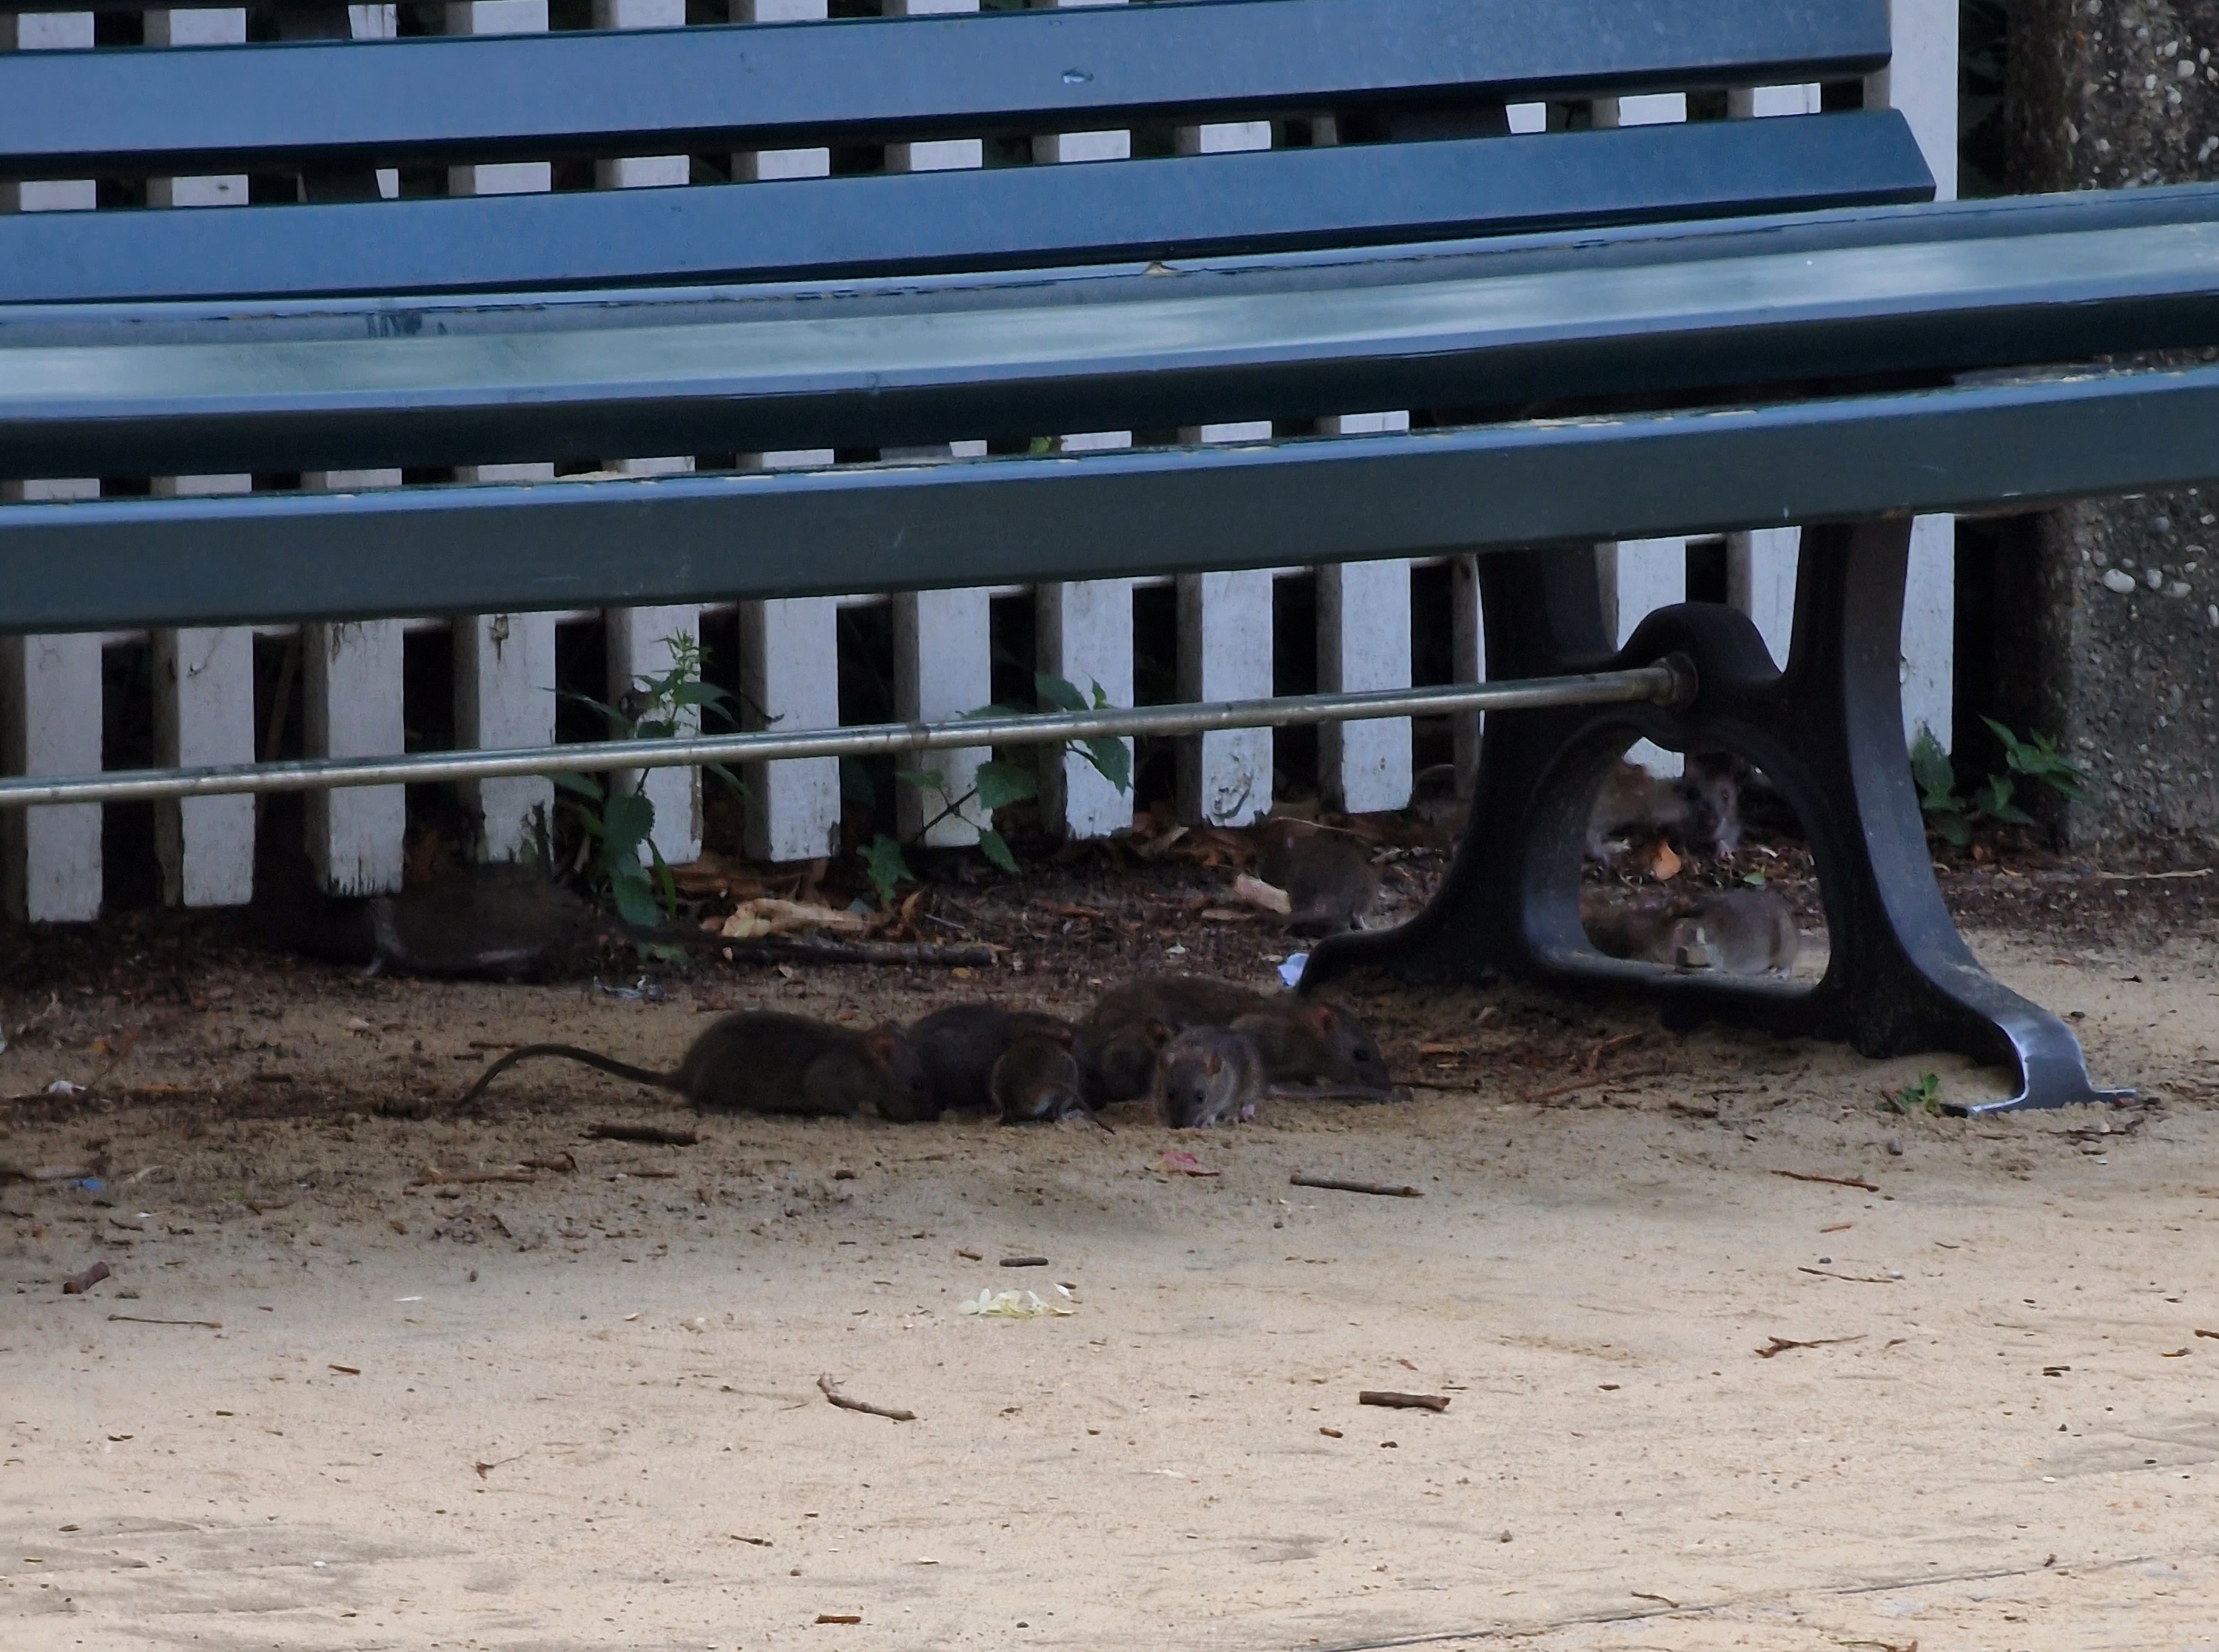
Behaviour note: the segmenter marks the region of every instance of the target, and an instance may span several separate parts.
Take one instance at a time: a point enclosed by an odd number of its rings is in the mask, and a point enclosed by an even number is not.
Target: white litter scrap
[[[968,1315],[1027,1320],[1051,1316],[1069,1316],[1076,1312],[1074,1307],[1047,1302],[1030,1290],[1006,1290],[998,1294],[983,1288],[976,1299],[964,1301],[959,1311]]]

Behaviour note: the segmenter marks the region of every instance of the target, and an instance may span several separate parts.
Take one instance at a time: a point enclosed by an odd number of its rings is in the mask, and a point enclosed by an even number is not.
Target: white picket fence
[[[0,638],[0,773],[68,775],[102,768],[103,648],[152,640],[156,757],[165,765],[251,761],[257,755],[252,630],[230,627],[129,637],[76,635]],[[298,626],[306,744],[309,755],[374,755],[402,750],[402,639],[409,629],[452,624],[455,740],[468,748],[551,742],[556,730],[556,614],[520,613],[435,622],[386,621]],[[839,722],[836,615],[842,605],[892,602],[896,704],[902,717],[945,717],[990,700],[989,600],[1012,593],[973,590],[739,603],[740,682],[756,715],[796,730]],[[1181,699],[1246,699],[1273,692],[1273,580],[1305,570],[1181,575],[1176,583]],[[1412,563],[1377,562],[1317,569],[1317,679],[1324,691],[1406,686],[1413,676]],[[0,811],[0,889],[11,915],[41,922],[90,919],[104,892],[99,806]],[[1040,586],[1034,592],[1038,668],[1134,703],[1135,580]],[[1895,65],[1866,94],[1905,109],[1948,196],[1955,193],[1956,0],[1895,0]],[[241,904],[252,895],[256,807],[249,798],[207,798],[160,804],[156,835],[166,900],[189,907]],[[1902,648],[1905,724],[1949,738],[1954,523],[1935,517],[1918,522]],[[329,889],[354,894],[398,888],[402,879],[403,792],[396,786],[314,794],[307,814],[310,855]],[[750,777],[748,852],[774,861],[815,859],[837,845],[842,797],[837,763],[825,758],[775,763]],[[1272,806],[1272,733],[1238,730],[1199,736],[1181,754],[1178,805],[1188,820],[1240,825]],[[1405,719],[1321,730],[1319,771],[1327,801],[1356,813],[1401,808],[1412,794],[1412,730]],[[1793,597],[1795,529],[1731,536],[1725,546],[1730,594],[1784,659]],[[1650,610],[1686,598],[1689,543],[1675,538],[1597,548],[1620,638]],[[1043,801],[1051,825],[1072,836],[1104,836],[1130,825],[1132,804],[1078,758],[1044,757]],[[667,607],[606,614],[607,674],[612,691],[666,663],[668,638],[699,632],[705,610]],[[482,818],[484,858],[515,859],[553,802],[544,779],[481,781],[465,797]],[[697,771],[651,771],[658,848],[674,864],[695,859],[701,844],[701,785]],[[455,0],[443,8],[449,34],[544,31],[548,0]],[[91,47],[91,13],[0,16],[0,50]],[[244,10],[146,11],[147,46],[243,40]],[[1484,673],[1476,581],[1467,559],[1451,575],[1455,677],[1476,681]],[[450,193],[545,191],[553,183],[547,162],[452,168]],[[149,208],[218,208],[247,200],[248,179],[228,176],[156,181]],[[1065,133],[1034,141],[1035,163],[1111,161],[1129,157],[1129,133]],[[598,162],[599,187],[687,187],[690,162],[680,155]],[[90,181],[0,185],[0,211],[94,209]],[[889,170],[973,168],[984,163],[977,139],[890,146]],[[819,148],[733,157],[734,181],[825,175],[830,152]],[[686,0],[593,0],[595,28],[681,26]],[[1736,96],[1732,115],[1787,118],[1818,111],[1818,88],[1791,85]],[[1685,98],[1671,94],[1598,105],[1597,120],[1630,124],[1685,120]],[[1178,142],[1197,152],[1268,146],[1269,124],[1190,127]],[[825,17],[827,0],[733,0],[733,20],[773,22]],[[249,490],[252,477],[231,475],[157,479],[157,493],[200,494]],[[7,485],[7,498],[95,497],[98,481],[66,479]],[[303,487],[356,489],[400,483],[397,471],[304,476]],[[395,6],[351,7],[357,38],[392,36]],[[1405,427],[1407,414],[1376,411],[1327,422],[1349,433]],[[741,456],[742,465],[817,466],[834,462],[829,450]],[[646,475],[693,468],[685,457],[611,458],[607,467]],[[459,481],[550,475],[552,463],[478,468]],[[979,0],[885,0],[887,11],[974,11]],[[1184,432],[1189,440],[1252,439],[1269,428],[1239,424]],[[985,753],[949,754],[942,768],[958,793]],[[1066,435],[1066,450],[1128,446],[1130,432]],[[971,842],[979,822],[951,817],[931,830],[938,843]],[[1538,104],[1513,109],[1514,130],[1537,130],[1545,113]],[[1467,780],[1476,754],[1465,730],[1457,756]],[[1677,760],[1651,748],[1643,760],[1668,770]],[[924,823],[911,799],[904,829]]]

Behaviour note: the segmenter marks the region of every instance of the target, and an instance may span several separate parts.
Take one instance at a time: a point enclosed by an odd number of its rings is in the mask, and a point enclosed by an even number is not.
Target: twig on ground
[[[924,942],[835,941],[790,937],[725,942],[723,948],[735,963],[744,961],[992,967],[995,949],[988,945],[951,946]]]
[[[567,1151],[559,1155],[529,1158],[520,1161],[525,1168],[560,1174],[574,1174],[578,1168],[574,1156]]]
[[[1630,1591],[1632,1598],[1659,1603],[1670,1609],[1678,1610],[1679,1603],[1659,1593],[1640,1591]]]
[[[1774,1336],[1768,1339],[1768,1346],[1754,1350],[1758,1357],[1769,1360],[1783,1351],[1854,1343],[1865,1340],[1865,1333],[1861,1333],[1855,1336],[1806,1340],[1789,1339]]]
[[[1662,1065],[1611,1075],[1597,1076],[1550,1089],[1523,1098],[1527,1103],[1538,1103],[1590,1089],[1629,1084],[1634,1081],[1671,1075],[1671,1068]]]
[[[1298,1171],[1290,1176],[1290,1185],[1376,1196],[1414,1198],[1424,1196],[1422,1191],[1414,1186],[1313,1176]]]
[[[462,1172],[450,1173],[438,1171],[436,1167],[426,1165],[423,1173],[407,1184],[412,1187],[444,1184],[517,1183],[535,1184],[539,1177],[530,1171]]]
[[[62,1282],[62,1292],[66,1295],[83,1295],[101,1282],[111,1276],[111,1270],[104,1260],[95,1262],[80,1272],[66,1277]]]
[[[886,1407],[849,1397],[842,1393],[828,1374],[817,1378],[817,1386],[830,1403],[837,1408],[881,1417],[896,1422],[916,1420],[916,1413],[911,1410]]]
[[[1777,1176],[1805,1182],[1839,1186],[1869,1192],[1877,1192],[1880,1190],[1877,1185],[1862,1179],[1799,1171],[1775,1168],[1772,1173]]]
[[[1451,1402],[1449,1396],[1419,1394],[1392,1391],[1364,1390],[1359,1392],[1358,1402],[1362,1405],[1396,1409],[1420,1409],[1435,1413],[1445,1412]]]
[[[214,1330],[221,1330],[221,1322],[188,1319],[150,1318],[128,1314],[110,1313],[107,1317],[109,1322],[123,1322],[158,1326],[190,1326]]]
[[[698,1146],[699,1137],[695,1130],[622,1122],[602,1122],[587,1126],[584,1133],[590,1139],[679,1146]]]
[[[999,1265],[1004,1268],[1017,1268],[1044,1267],[1049,1265],[1049,1258],[1044,1256],[1032,1255],[1014,1255],[1000,1258]]]
[[[1807,1274],[1853,1282],[1886,1283],[1901,1282],[1899,1277],[1888,1276],[1855,1276],[1816,1267],[1800,1266],[1798,1270]]]
[[[1590,1050],[1582,1065],[1582,1070],[1591,1076],[1596,1073],[1602,1056],[1618,1048],[1641,1040],[1645,1035],[1644,1032],[1638,1030],[1601,1040]]]

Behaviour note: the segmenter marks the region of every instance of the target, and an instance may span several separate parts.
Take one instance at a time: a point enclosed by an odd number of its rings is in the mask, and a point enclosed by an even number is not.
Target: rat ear
[[[1223,1063],[1221,1055],[1213,1051],[1208,1059],[1205,1070],[1211,1075],[1215,1076],[1221,1071]]]
[[[873,1059],[882,1065],[891,1067],[894,1062],[897,1048],[896,1035],[889,1030],[880,1029],[868,1035],[867,1046]]]
[[[1335,1015],[1331,1006],[1322,1003],[1316,1003],[1307,1007],[1302,1015],[1303,1021],[1321,1034],[1329,1034],[1334,1025]]]
[[[1146,1032],[1152,1041],[1159,1046],[1168,1043],[1172,1036],[1170,1028],[1160,1021],[1152,1020],[1147,1024]]]

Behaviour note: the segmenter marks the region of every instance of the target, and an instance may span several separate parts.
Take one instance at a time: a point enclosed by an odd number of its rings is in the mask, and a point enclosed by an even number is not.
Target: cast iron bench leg
[[[2123,1095],[2092,1088],[2077,1040],[2063,1022],[2000,984],[1973,959],[1947,913],[1934,879],[1900,724],[1899,640],[1910,529],[1905,519],[1805,530],[1790,663],[1779,672],[1750,621],[1724,606],[1688,604],[1649,615],[1622,651],[1609,649],[1593,560],[1583,545],[1504,554],[1480,561],[1490,678],[1503,680],[1646,664],[1678,654],[1693,662],[1700,686],[1687,707],[1566,708],[1494,715],[1486,723],[1477,794],[1458,854],[1434,901],[1396,929],[1335,937],[1317,947],[1302,981],[1305,991],[1358,967],[1377,967],[1411,982],[1476,984],[1499,975],[1554,985],[1655,994],[1669,1026],[1684,1029],[1711,1015],[1793,1034],[1844,1040],[1870,1058],[1946,1048],[1988,1064],[2015,1063],[2022,1087],[2011,1100],[1961,1108],[1971,1113],[2096,1102]],[[1602,957],[1586,941],[1576,907],[1586,820],[1598,783],[1635,737],[1679,750],[1733,752],[1761,767],[1797,811],[1810,838],[1822,885],[1831,953],[1825,977],[1812,989],[1748,977],[1681,974]]]

